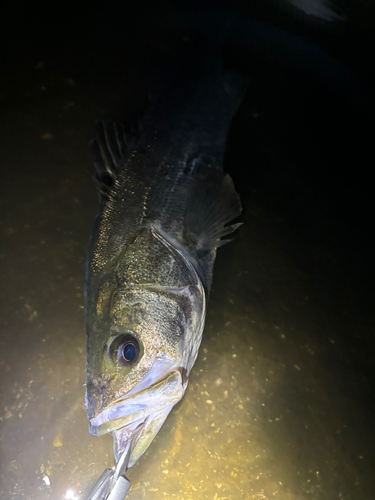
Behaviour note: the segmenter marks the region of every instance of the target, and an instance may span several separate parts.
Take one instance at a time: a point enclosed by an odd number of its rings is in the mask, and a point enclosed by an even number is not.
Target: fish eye
[[[118,349],[117,360],[120,365],[124,365],[128,364],[137,360],[139,353],[139,347],[138,343],[135,338],[131,338],[126,340]]]
[[[128,333],[121,334],[112,339],[107,349],[107,353],[112,362],[115,364],[123,366],[128,366],[133,364],[140,358],[141,352],[141,347],[138,340],[133,336],[131,332],[126,332]]]

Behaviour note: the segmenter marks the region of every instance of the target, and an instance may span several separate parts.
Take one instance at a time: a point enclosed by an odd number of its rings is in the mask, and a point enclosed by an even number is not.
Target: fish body
[[[97,184],[101,193],[100,206],[90,238],[85,275],[85,309],[87,360],[86,404],[91,433],[99,435],[109,432],[113,433],[115,457],[117,461],[138,424],[144,425],[130,457],[129,466],[133,465],[149,446],[173,407],[184,395],[201,340],[217,248],[230,240],[222,238],[236,230],[239,224],[231,224],[241,214],[241,204],[230,177],[224,173],[222,166],[227,136],[232,118],[246,90],[247,79],[223,70],[219,49],[223,31],[240,46],[272,55],[286,64],[304,70],[316,79],[363,102],[362,82],[344,66],[325,53],[314,43],[266,23],[220,12],[216,16],[210,13],[193,17],[198,29],[210,38],[187,52],[174,76],[158,95],[142,119],[140,131],[130,137],[121,127],[105,121],[99,124],[97,138],[93,145]]]
[[[230,177],[223,172],[222,165],[226,139],[231,119],[246,89],[246,79],[224,71],[216,48],[210,46],[185,58],[177,77],[158,98],[142,120],[142,131],[135,137],[128,139],[122,128],[110,122],[100,122],[94,146],[96,180],[101,194],[100,207],[90,239],[85,275],[85,308],[87,359],[86,403],[91,433],[100,435],[109,432],[113,434],[115,456],[117,460],[135,428],[142,422],[144,426],[130,457],[129,467],[133,465],[149,446],[173,407],[183,396],[201,341],[216,249],[229,240],[222,238],[233,232],[239,224],[228,225],[241,214],[241,204]]]

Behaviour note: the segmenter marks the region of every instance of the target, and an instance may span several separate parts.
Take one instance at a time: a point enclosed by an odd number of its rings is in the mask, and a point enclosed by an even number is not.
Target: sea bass
[[[223,69],[219,54],[212,48],[195,55],[191,64],[186,59],[176,78],[158,98],[141,121],[142,126],[138,136],[129,139],[122,127],[106,120],[99,124],[97,138],[93,145],[95,157],[96,179],[101,195],[100,207],[90,238],[85,277],[85,314],[87,341],[87,371],[86,402],[90,433],[100,435],[111,432],[114,438],[114,452],[117,461],[138,424],[143,425],[128,465],[133,465],[150,445],[173,407],[184,395],[201,341],[217,248],[231,240],[223,238],[236,230],[240,223],[229,224],[241,214],[241,203],[229,175],[224,173],[222,163],[230,121],[246,90],[247,80]]]

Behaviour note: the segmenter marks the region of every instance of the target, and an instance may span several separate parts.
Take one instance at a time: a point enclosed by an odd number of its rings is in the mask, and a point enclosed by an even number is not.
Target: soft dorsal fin
[[[95,173],[94,180],[101,194],[105,196],[108,196],[117,174],[119,163],[127,156],[129,149],[130,136],[126,133],[123,125],[119,125],[109,120],[99,120],[96,125],[96,137],[91,143],[91,149],[94,159]]]

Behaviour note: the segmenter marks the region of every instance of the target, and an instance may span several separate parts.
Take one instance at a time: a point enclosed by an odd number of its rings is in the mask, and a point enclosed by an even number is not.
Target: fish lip
[[[122,417],[112,418],[107,418],[100,423],[93,423],[93,421],[96,421],[101,418],[102,414],[106,412],[111,409],[115,411],[119,405],[115,405],[106,408],[94,418],[90,419],[89,424],[89,430],[91,434],[96,435],[103,435],[107,433],[116,431],[128,426],[141,418],[137,418],[137,411],[135,411],[128,416],[134,414],[134,419],[130,420],[126,416]]]
[[[125,394],[112,401],[104,407],[97,409],[97,401],[90,405],[89,396],[87,387],[85,396],[88,419],[91,424],[96,425],[94,420],[100,420],[100,417],[114,409],[125,401],[133,400],[144,390],[150,390],[154,386],[161,383],[165,379],[169,377],[173,371],[180,371],[181,373],[183,384],[184,382],[183,372],[184,368],[176,367],[173,360],[169,359],[164,355],[158,355],[155,359],[150,369],[144,378],[138,382],[138,384],[132,388]],[[96,431],[90,430],[91,434],[96,434]]]
[[[109,432],[114,432],[134,423],[135,421],[143,419],[144,421],[154,413],[153,406],[146,402],[137,402],[137,399],[141,399],[144,394],[159,385],[165,383],[175,375],[180,379],[182,387],[182,375],[181,370],[175,369],[168,373],[163,377],[147,388],[135,393],[131,391],[132,395],[127,394],[120,398],[103,409],[96,415],[89,419],[89,430],[92,435],[103,435]],[[173,404],[177,403],[183,396],[184,389],[182,388],[181,393],[175,395]],[[171,404],[171,399],[167,398],[164,406]],[[121,415],[121,413],[125,413],[126,409],[126,414]],[[148,406],[150,410],[147,412]],[[146,415],[144,410],[146,410]]]
[[[131,424],[136,420],[140,420],[136,416],[138,412],[144,409],[147,405],[128,405],[129,400],[126,396],[115,401],[103,409],[95,416],[89,419],[90,433],[97,435],[101,435],[118,430]],[[128,415],[120,416],[116,418],[111,417],[112,413],[119,412],[125,405],[129,410],[129,406],[134,407],[134,411],[131,411]],[[129,418],[132,414],[136,417],[130,421]],[[118,425],[111,425],[109,429],[107,424],[115,424],[117,421]],[[123,423],[126,418],[126,424]]]

